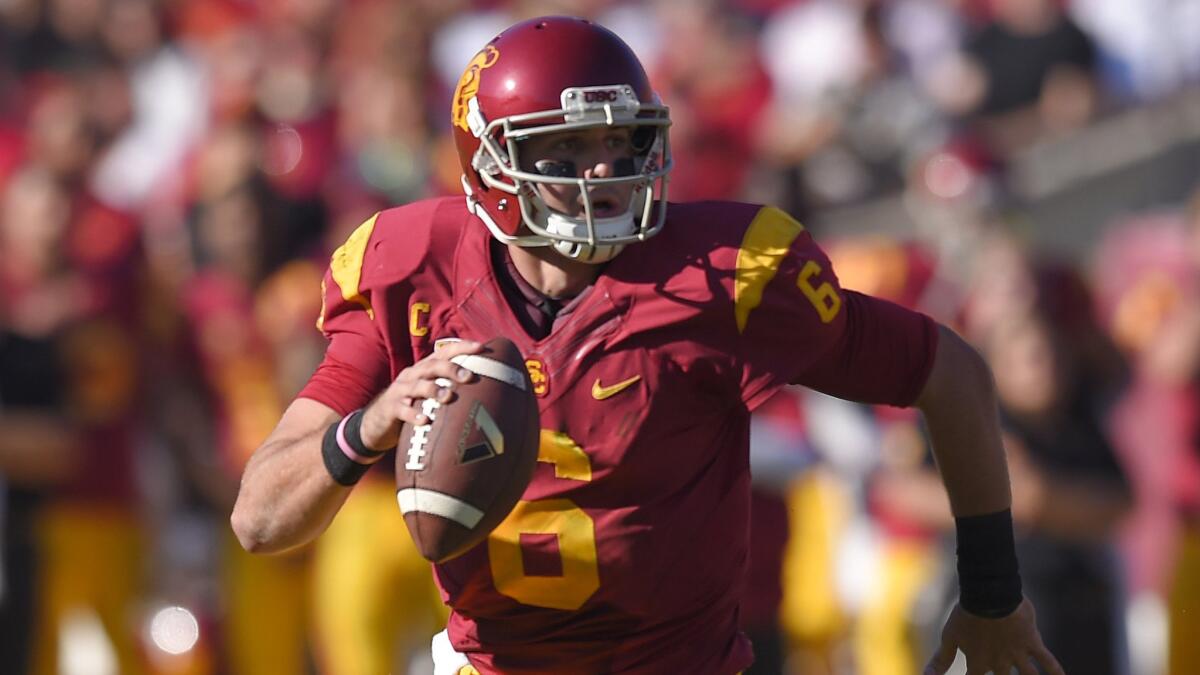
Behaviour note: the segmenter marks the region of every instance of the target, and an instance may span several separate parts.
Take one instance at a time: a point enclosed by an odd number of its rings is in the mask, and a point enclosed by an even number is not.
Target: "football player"
[[[364,223],[332,257],[321,324],[330,341],[324,361],[246,468],[231,523],[246,549],[265,552],[289,549],[317,537],[370,464],[396,445],[402,424],[426,424],[421,399],[449,400],[470,375],[449,360],[500,334],[520,346],[538,398],[543,429],[538,468],[521,501],[484,544],[434,568],[450,614],[447,631],[434,640],[438,673],[736,673],[752,662],[751,644],[738,632],[740,585],[746,558],[749,497],[748,436],[750,412],[789,382],[859,401],[918,407],[925,413],[958,525],[961,596],[927,672],[943,673],[961,648],[972,672],[1062,672],[1036,632],[1033,609],[1022,595],[1012,540],[1009,488],[988,367],[961,339],[924,316],[839,287],[828,260],[801,225],[776,208],[724,202],[667,204],[669,118],[632,51],[614,33],[583,19],[552,17],[518,23],[495,38],[471,60],[453,96],[452,119],[467,197],[426,200],[381,212]],[[435,340],[461,339],[435,351]]]

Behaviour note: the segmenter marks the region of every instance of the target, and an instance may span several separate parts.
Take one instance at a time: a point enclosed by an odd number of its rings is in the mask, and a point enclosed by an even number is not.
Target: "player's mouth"
[[[618,200],[611,197],[594,195],[591,199],[591,204],[593,216],[597,218],[607,218],[621,215],[624,210]]]

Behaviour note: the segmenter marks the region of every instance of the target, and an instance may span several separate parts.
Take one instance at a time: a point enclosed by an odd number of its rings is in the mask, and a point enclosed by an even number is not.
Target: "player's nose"
[[[610,160],[595,163],[591,168],[585,169],[584,174],[584,178],[607,178],[613,176],[613,168]]]

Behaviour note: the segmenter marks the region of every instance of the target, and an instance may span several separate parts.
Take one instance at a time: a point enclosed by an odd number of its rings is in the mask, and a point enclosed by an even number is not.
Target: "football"
[[[396,451],[397,500],[410,533],[423,557],[435,563],[449,560],[481,542],[512,510],[528,484],[537,460],[540,432],[538,406],[522,355],[514,344],[506,338],[496,338],[486,343],[482,354],[456,356],[451,360],[476,374],[472,382],[458,384],[455,398],[445,405],[431,399],[422,400],[422,410],[432,422],[421,426],[404,425]]]

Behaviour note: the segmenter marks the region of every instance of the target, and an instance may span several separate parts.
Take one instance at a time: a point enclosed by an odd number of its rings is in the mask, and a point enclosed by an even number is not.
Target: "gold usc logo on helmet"
[[[468,107],[467,103],[478,91],[481,71],[494,65],[499,57],[499,52],[494,46],[488,45],[471,60],[456,86],[452,104],[452,123],[465,131],[470,131],[467,122]]]

